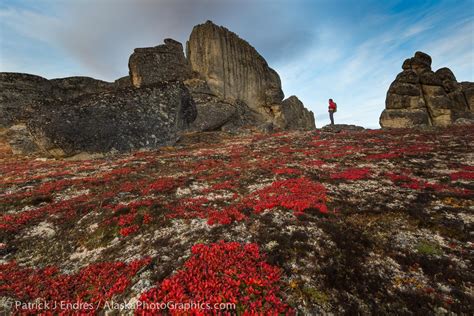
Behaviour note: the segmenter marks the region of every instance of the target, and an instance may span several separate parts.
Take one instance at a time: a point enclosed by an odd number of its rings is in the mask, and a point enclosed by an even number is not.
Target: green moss
[[[430,242],[426,241],[422,241],[417,244],[416,249],[419,254],[430,255],[442,255],[443,253],[442,249],[437,244]]]
[[[323,306],[328,304],[329,300],[329,296],[325,293],[315,288],[311,287],[304,287],[302,290],[303,294],[312,302],[317,304],[318,305]]]
[[[94,249],[105,246],[115,238],[118,234],[118,227],[114,225],[104,225],[106,226],[101,226],[96,229],[93,233],[89,234],[83,242],[84,246],[89,250]]]

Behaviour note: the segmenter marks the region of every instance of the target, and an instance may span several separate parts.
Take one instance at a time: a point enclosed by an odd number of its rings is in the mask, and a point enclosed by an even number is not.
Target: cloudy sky
[[[185,43],[194,25],[211,20],[232,30],[251,43],[280,75],[286,96],[296,95],[315,113],[317,126],[327,125],[327,99],[332,98],[339,104],[335,122],[356,124],[374,128],[378,127],[378,119],[384,105],[386,91],[398,72],[404,59],[410,57],[419,49],[433,56],[433,69],[450,67],[460,81],[474,81],[474,0],[423,1],[415,0],[375,0],[162,0],[0,0],[0,71],[33,73],[48,78],[82,75],[110,81],[128,74],[128,58],[134,48],[159,45],[164,38],[170,37]]]

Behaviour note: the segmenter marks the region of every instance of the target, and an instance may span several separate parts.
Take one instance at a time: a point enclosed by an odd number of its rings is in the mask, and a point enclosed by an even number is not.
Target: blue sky
[[[315,114],[317,127],[327,124],[327,99],[332,98],[339,104],[335,122],[354,124],[377,128],[380,114],[384,107],[386,91],[401,68],[402,61],[420,50],[432,55],[434,70],[443,67],[451,68],[459,81],[474,81],[474,0],[426,1],[405,1],[283,0],[37,0],[0,0],[0,71],[23,72],[36,74],[49,78],[83,75],[110,81],[128,74],[128,58],[134,48],[159,45],[164,38],[170,37],[185,43],[193,26],[209,19],[232,30],[251,43],[280,75],[286,96],[297,95]]]

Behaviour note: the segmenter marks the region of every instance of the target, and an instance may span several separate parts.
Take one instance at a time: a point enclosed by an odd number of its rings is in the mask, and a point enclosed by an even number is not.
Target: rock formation
[[[285,124],[284,129],[291,129],[295,130],[300,129],[316,129],[315,123],[314,114],[306,109],[301,101],[295,96],[291,96],[283,101],[282,102],[281,110],[284,118],[285,118],[284,122]]]
[[[228,104],[234,104],[240,102],[242,111],[250,116],[250,121],[255,121],[251,124],[262,124],[270,122],[281,128],[314,129],[314,119],[310,122],[312,113],[308,111],[302,106],[287,106],[284,112],[282,108],[282,101],[284,97],[279,76],[274,70],[270,68],[264,58],[247,42],[234,33],[223,27],[208,21],[203,24],[195,26],[187,43],[187,57],[192,70],[196,74],[198,79],[205,81],[207,85],[208,94]],[[291,121],[295,117],[307,117],[309,120],[302,120],[298,123]],[[200,106],[207,109],[214,107],[212,103]],[[199,108],[201,103],[197,102]]]
[[[187,61],[184,55],[182,44],[172,39],[164,39],[165,44],[154,47],[144,48],[136,48],[130,57],[129,62],[129,67],[131,82],[137,88],[142,86],[165,81],[174,81],[178,80],[183,81],[191,77],[191,71]]]
[[[473,104],[473,88],[472,83],[459,84],[450,69],[442,68],[433,73],[431,69],[431,57],[423,52],[416,52],[414,57],[405,60],[402,66],[403,71],[399,73],[387,92],[386,107],[380,118],[381,127],[402,128],[422,126],[449,126],[461,118],[474,119]]]
[[[30,154],[40,151],[56,157],[70,156],[83,151],[88,152],[127,151],[140,148],[155,148],[159,146],[173,144],[178,138],[178,132],[186,128],[196,117],[195,106],[185,86],[181,82],[156,83],[145,88],[137,89],[131,86],[129,77],[125,77],[111,83],[86,77],[74,77],[48,80],[42,77],[25,74],[9,73],[0,73],[0,91],[0,134],[7,139],[13,154]]]
[[[238,131],[249,127],[267,131],[277,128],[310,130],[315,128],[314,117],[294,95],[284,101],[279,76],[253,47],[234,33],[209,21],[194,28],[187,44],[188,57],[185,57],[182,44],[172,39],[165,39],[164,44],[147,48],[136,48],[129,60],[129,75],[111,82],[107,82],[87,77],[72,77],[49,80],[35,75],[0,72],[0,138],[7,139],[13,153],[26,154],[40,150],[56,157],[68,156],[83,152],[127,151],[140,148],[154,148],[158,146],[174,144],[182,130],[201,131]]]
[[[212,93],[209,87],[205,81],[200,79],[190,79],[185,82],[196,104],[197,110],[197,119],[190,125],[190,130],[195,131],[213,131],[218,130],[229,131],[233,131],[252,126],[257,127],[261,125],[266,121],[262,114],[257,112],[250,108],[241,100],[233,100],[224,99]]]

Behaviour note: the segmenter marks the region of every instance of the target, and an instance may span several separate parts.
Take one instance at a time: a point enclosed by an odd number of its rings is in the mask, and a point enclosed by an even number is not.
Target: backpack
[[[335,110],[334,108],[333,112],[337,112],[337,104],[335,103],[334,102],[335,106]]]

